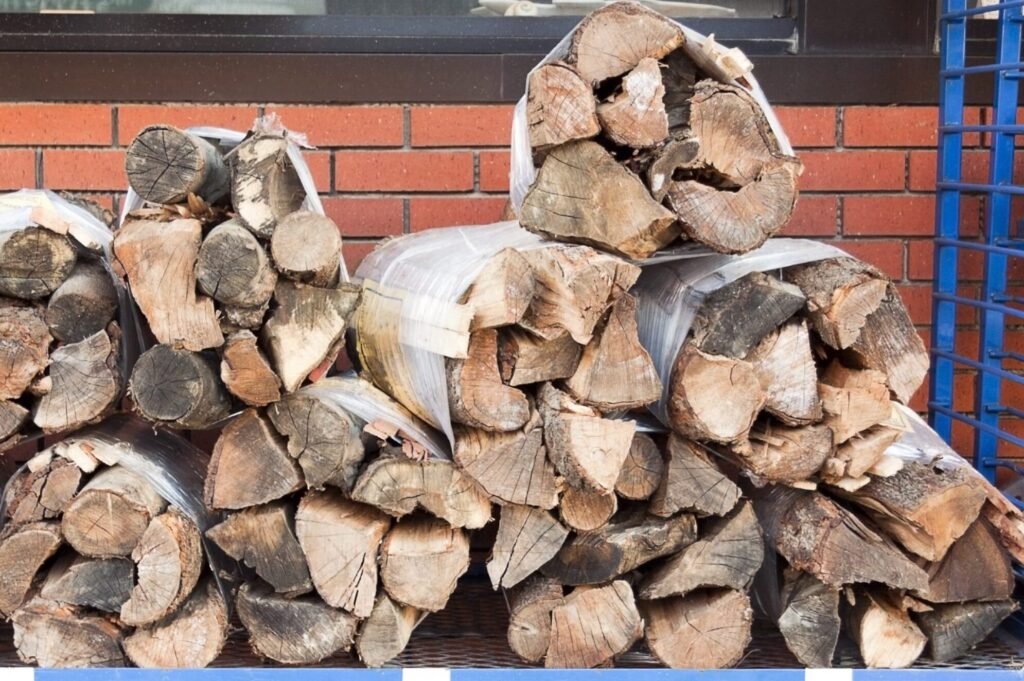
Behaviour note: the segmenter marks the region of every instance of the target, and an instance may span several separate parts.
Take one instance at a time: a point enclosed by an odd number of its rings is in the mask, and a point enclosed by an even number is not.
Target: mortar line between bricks
[[[43,150],[41,147],[35,149],[35,188],[40,189],[44,188],[44,177],[43,154]]]
[[[411,234],[411,202],[409,197],[403,197],[402,200],[403,215],[402,220],[402,228],[403,234]]]
[[[111,131],[112,147],[115,148],[119,147],[119,133],[118,129],[119,125],[119,109],[117,105],[112,105],[110,110],[111,112]]]
[[[412,149],[412,145],[411,141],[412,135],[412,122],[411,118],[412,112],[412,108],[410,104],[404,104],[402,108],[402,121],[403,131],[402,140],[403,138],[402,147],[404,149]]]

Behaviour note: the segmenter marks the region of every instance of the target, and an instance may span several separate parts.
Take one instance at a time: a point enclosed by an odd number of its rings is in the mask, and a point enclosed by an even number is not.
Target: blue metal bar
[[[1009,306],[961,296],[936,293],[932,297],[937,301],[948,301],[986,311],[997,312],[1018,318],[1024,320],[1024,310],[1018,310]]]
[[[951,78],[970,75],[976,75],[999,72],[1005,77],[1018,77],[1024,70],[1024,62],[1015,61],[1013,62],[999,62],[992,64],[987,64],[964,67],[953,68],[940,70],[940,76],[947,78]],[[1012,25],[1007,22],[1001,22],[1007,25]],[[1019,55],[1012,57],[1017,60]]]
[[[944,126],[940,126],[939,132],[945,134],[956,132],[977,132],[981,133],[992,132],[1002,132],[1018,134],[1024,134],[1024,125],[979,125]]]
[[[1005,246],[986,243],[963,241],[940,238],[935,241],[936,245],[950,246],[989,253],[999,253],[1013,257],[1024,257],[1024,253],[1020,249],[1010,248]],[[999,239],[1000,242],[1015,241],[1012,239]]]
[[[1013,352],[1003,351],[995,353],[994,357],[995,356],[1001,359],[1009,359],[1015,361],[1024,362],[1024,354],[1017,353]]]
[[[950,10],[944,13],[940,20],[944,22],[961,21],[962,19],[971,17],[1006,8],[1012,8],[1024,6],[1024,0],[1007,0],[1007,1],[992,5],[960,10]]]
[[[939,181],[936,188],[958,190],[962,192],[977,193],[995,193],[1009,195],[1024,195],[1024,187],[1007,184],[996,185],[992,184],[968,183],[959,182]]]
[[[1017,418],[1024,418],[1024,411],[1005,405],[995,405],[988,408],[991,412],[1003,415],[1008,415]]]
[[[998,366],[991,366],[986,364],[949,351],[941,350],[933,348],[931,352],[934,357],[940,357],[955,363],[959,363],[972,368],[984,374],[997,378],[1005,379],[1018,384],[1024,385],[1024,375],[1014,374]]]
[[[1020,447],[1024,447],[1024,439],[1012,435],[1004,431],[999,428],[988,425],[976,419],[960,413],[954,410],[930,403],[929,408],[934,411],[939,411],[953,420],[964,423],[979,431],[984,431],[992,436],[1003,440]],[[996,460],[994,455],[988,459],[989,463]],[[977,451],[974,458],[978,458]]]

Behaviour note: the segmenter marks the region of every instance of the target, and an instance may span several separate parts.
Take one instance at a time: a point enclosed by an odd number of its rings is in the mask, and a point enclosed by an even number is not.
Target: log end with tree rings
[[[168,125],[154,125],[146,128],[135,137],[127,150],[125,167],[130,186],[144,200],[158,204],[183,203],[191,193],[212,204],[227,194],[230,184],[229,172],[219,151],[206,140]]]

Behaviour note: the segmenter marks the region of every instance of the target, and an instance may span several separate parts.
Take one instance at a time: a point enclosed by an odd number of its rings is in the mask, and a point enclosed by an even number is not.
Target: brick
[[[35,152],[30,149],[0,149],[0,189],[9,189],[36,188]]]
[[[834,147],[836,142],[836,109],[832,107],[777,107],[775,111],[786,134],[794,147]]]
[[[403,233],[403,201],[399,198],[363,198],[341,197],[323,197],[322,202],[326,213],[338,226],[343,238],[354,237],[368,237],[397,235]]]
[[[200,126],[220,127],[244,132],[251,128],[258,114],[256,106],[168,104],[153,105],[118,105],[118,143],[126,147],[142,129],[153,124],[165,123],[181,128]]]
[[[896,287],[915,325],[929,325],[931,321],[932,293],[931,285],[925,284],[897,284]]]
[[[411,111],[411,142],[414,147],[465,146],[498,146],[507,147],[510,143],[513,106],[414,106]]]
[[[807,191],[854,190],[902,190],[904,186],[905,164],[905,151],[810,151],[800,155],[805,167],[805,171],[799,182],[800,190]]]
[[[430,228],[439,227],[489,224],[499,221],[506,199],[502,197],[478,197],[436,198],[418,197],[410,199],[410,230],[414,232]]]
[[[350,274],[355,274],[360,264],[367,255],[378,245],[379,241],[358,241],[348,240],[343,243],[342,252],[346,265]]]
[[[303,157],[307,164],[318,192],[323,193],[329,191],[331,186],[331,172],[330,168],[331,160],[331,152],[327,151],[309,150],[303,150]]]
[[[479,155],[480,159],[479,170],[481,190],[491,192],[509,192],[510,176],[510,153],[506,151],[482,151]]]
[[[279,113],[282,122],[288,129],[306,134],[310,143],[316,146],[377,147],[402,147],[404,136],[404,125],[402,107],[392,105],[374,106],[267,106],[266,111]]]
[[[935,247],[932,239],[910,241],[908,245],[908,278],[916,280],[932,281],[934,273],[934,261]],[[983,255],[979,252],[961,248],[958,258],[958,281],[980,281],[983,274]]]
[[[842,230],[844,235],[887,236],[922,236],[935,234],[935,202],[933,196],[916,196],[910,195],[882,196],[846,196],[843,200],[843,219]]]
[[[109,105],[77,104],[13,104],[0,104],[0,145],[110,145],[112,141],[112,115]]]
[[[336,171],[335,179],[336,189],[340,191],[467,191],[473,189],[473,157],[471,152],[411,151],[394,151],[390,152],[337,152],[335,157]]]
[[[937,181],[937,151],[912,150],[910,154],[909,169],[909,190],[914,191],[935,191]],[[967,150],[963,152],[961,166],[961,180],[970,183],[982,183],[987,182],[988,170],[988,156],[987,152]]]
[[[837,231],[837,198],[833,196],[805,195],[798,196],[796,207],[790,220],[781,231],[780,235],[788,237],[807,236],[835,236]]]
[[[124,170],[124,151],[111,149],[99,150],[55,149],[46,149],[43,153],[43,185],[49,189],[86,190],[116,190],[123,189],[128,185]]]
[[[849,147],[934,147],[937,141],[938,111],[937,107],[919,107],[901,106],[889,107],[867,106],[867,107],[846,107],[843,114],[843,145]],[[967,108],[965,112],[964,123],[976,125],[979,121],[979,108]],[[978,143],[979,137],[976,132],[964,135],[964,144],[973,145]]]
[[[904,242],[897,240],[882,239],[862,240],[844,239],[846,240],[831,242],[836,246],[840,248],[857,258],[877,267],[890,277],[900,281],[903,277],[903,260]]]

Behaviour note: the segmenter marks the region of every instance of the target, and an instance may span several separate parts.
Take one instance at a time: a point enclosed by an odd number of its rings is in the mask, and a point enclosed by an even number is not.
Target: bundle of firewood
[[[0,452],[12,447],[28,435],[69,431],[99,420],[114,408],[123,392],[127,370],[123,341],[125,321],[130,319],[119,283],[110,268],[110,217],[94,204],[82,201],[71,202],[46,191],[25,190],[0,196],[0,367]]]
[[[221,651],[228,633],[228,606],[204,547],[201,531],[208,523],[200,499],[204,454],[174,434],[153,433],[151,425],[129,416],[117,416],[52,446],[35,456],[12,478],[5,489],[3,527],[0,539],[0,612],[13,622],[15,648],[22,661],[48,667],[123,666],[128,662],[145,667],[193,667],[209,665]]]
[[[286,396],[263,411],[247,410],[224,429],[215,446],[206,479],[205,502],[210,509],[227,513],[224,521],[207,530],[207,537],[247,568],[235,602],[255,653],[285,664],[310,664],[352,647],[367,666],[380,666],[403,651],[414,628],[430,613],[443,609],[470,561],[469,530],[481,527],[491,519],[490,499],[448,460],[428,458],[428,449],[438,450],[425,426],[410,413],[362,379],[331,377]]]
[[[241,141],[233,140],[230,151],[198,135],[160,124],[143,129],[127,149],[126,170],[134,194],[152,206],[127,212],[113,242],[115,254],[156,343],[139,358],[130,377],[130,389],[137,411],[150,421],[178,428],[203,429],[225,418],[238,405],[265,406],[329,370],[342,346],[346,321],[359,297],[345,282],[347,277],[341,257],[341,238],[337,226],[324,215],[299,149],[286,132],[260,123]]]
[[[801,167],[750,71],[753,67],[740,50],[729,50],[636,3],[618,2],[591,13],[529,77],[526,95],[517,109],[513,147],[513,197],[523,227],[554,239],[593,245],[630,258],[644,259],[680,238],[726,253],[742,253],[758,246],[784,226],[794,210]]]

